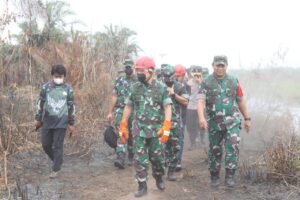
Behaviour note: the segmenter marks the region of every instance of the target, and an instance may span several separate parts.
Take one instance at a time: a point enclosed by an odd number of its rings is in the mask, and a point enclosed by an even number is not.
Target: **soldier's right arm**
[[[131,90],[127,97],[125,101],[125,105],[126,104],[123,112],[122,121],[124,121],[128,122],[128,120],[130,116],[132,111],[133,102],[133,98],[132,87]]]
[[[128,120],[131,114],[132,110],[132,106],[128,104],[127,104],[124,109],[123,116],[122,117],[122,121],[124,121],[128,122]]]
[[[42,121],[42,117],[44,108],[44,104],[46,100],[46,85],[43,85],[40,92],[39,98],[37,104],[37,110],[35,116],[35,120],[38,121]]]
[[[165,116],[165,120],[170,121],[171,121],[172,115],[172,100],[170,96],[169,96],[167,92],[167,89],[164,85],[163,90],[163,103],[165,114],[164,112]]]

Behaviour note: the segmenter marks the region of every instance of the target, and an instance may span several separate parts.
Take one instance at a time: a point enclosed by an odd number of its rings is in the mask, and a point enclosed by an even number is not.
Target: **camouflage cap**
[[[170,64],[163,63],[165,64],[161,64],[161,69],[162,69],[168,66]]]
[[[227,56],[223,55],[216,55],[215,57],[214,55],[213,64],[218,65],[220,64],[224,65],[228,65],[228,61]]]
[[[127,66],[132,67],[134,64],[133,60],[129,59],[125,59],[123,63],[123,64],[126,68]]]
[[[168,64],[163,64],[161,67],[161,71],[163,76],[166,77],[170,77],[174,75],[175,73],[174,67]]]

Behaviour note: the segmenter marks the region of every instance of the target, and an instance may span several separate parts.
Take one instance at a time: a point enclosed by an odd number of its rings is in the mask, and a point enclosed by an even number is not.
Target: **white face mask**
[[[64,79],[62,78],[55,78],[53,79],[55,84],[59,85],[63,83]]]

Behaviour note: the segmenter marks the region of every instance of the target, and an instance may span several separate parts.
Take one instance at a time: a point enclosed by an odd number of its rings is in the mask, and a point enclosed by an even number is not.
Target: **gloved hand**
[[[172,128],[172,123],[171,121],[165,120],[163,126],[157,133],[158,136],[162,138],[160,138],[161,143],[166,143],[168,140],[170,134],[171,126]]]
[[[170,133],[170,131],[163,131],[163,134],[161,138],[160,139],[161,143],[166,143],[168,141]]]
[[[128,123],[125,121],[121,121],[120,126],[119,133],[118,135],[121,141],[121,143],[125,144],[127,139],[128,139],[129,135],[128,130],[127,132]]]

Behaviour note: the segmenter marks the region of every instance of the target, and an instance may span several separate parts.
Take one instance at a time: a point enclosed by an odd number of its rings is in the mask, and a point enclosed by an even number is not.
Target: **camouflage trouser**
[[[181,164],[182,157],[183,153],[184,145],[184,137],[185,127],[185,123],[181,128],[180,126],[179,133],[179,140],[178,140],[180,147],[180,149],[177,154],[178,164]]]
[[[177,154],[180,150],[180,146],[179,135],[180,128],[178,127],[171,129],[171,133],[169,139],[166,144],[165,147],[165,151],[166,163],[169,168],[176,168],[176,167],[178,160]]]
[[[117,140],[117,146],[116,151],[117,155],[123,157],[121,158],[125,159],[126,152],[126,148],[128,152],[128,158],[133,158],[133,139],[132,135],[131,130],[132,119],[130,118],[128,122],[128,125],[129,137],[127,141],[127,144],[122,144],[119,138]],[[116,110],[115,117],[115,123],[116,131],[119,131],[120,121],[121,123],[123,112],[123,110]]]
[[[162,150],[162,146],[158,137],[148,138],[141,137],[139,136],[135,136],[134,139],[134,165],[136,173],[135,177],[138,182],[143,182],[147,180],[148,178],[149,161],[151,162],[152,166],[152,173],[153,177],[157,176],[161,176],[164,175],[165,163]]]
[[[209,160],[209,170],[212,171],[220,171],[223,151],[223,143],[225,147],[225,168],[228,169],[237,169],[238,167],[238,161],[240,136],[239,135],[240,130],[238,126],[233,128],[229,130],[219,131],[212,129],[209,130],[209,150],[208,154]]]

